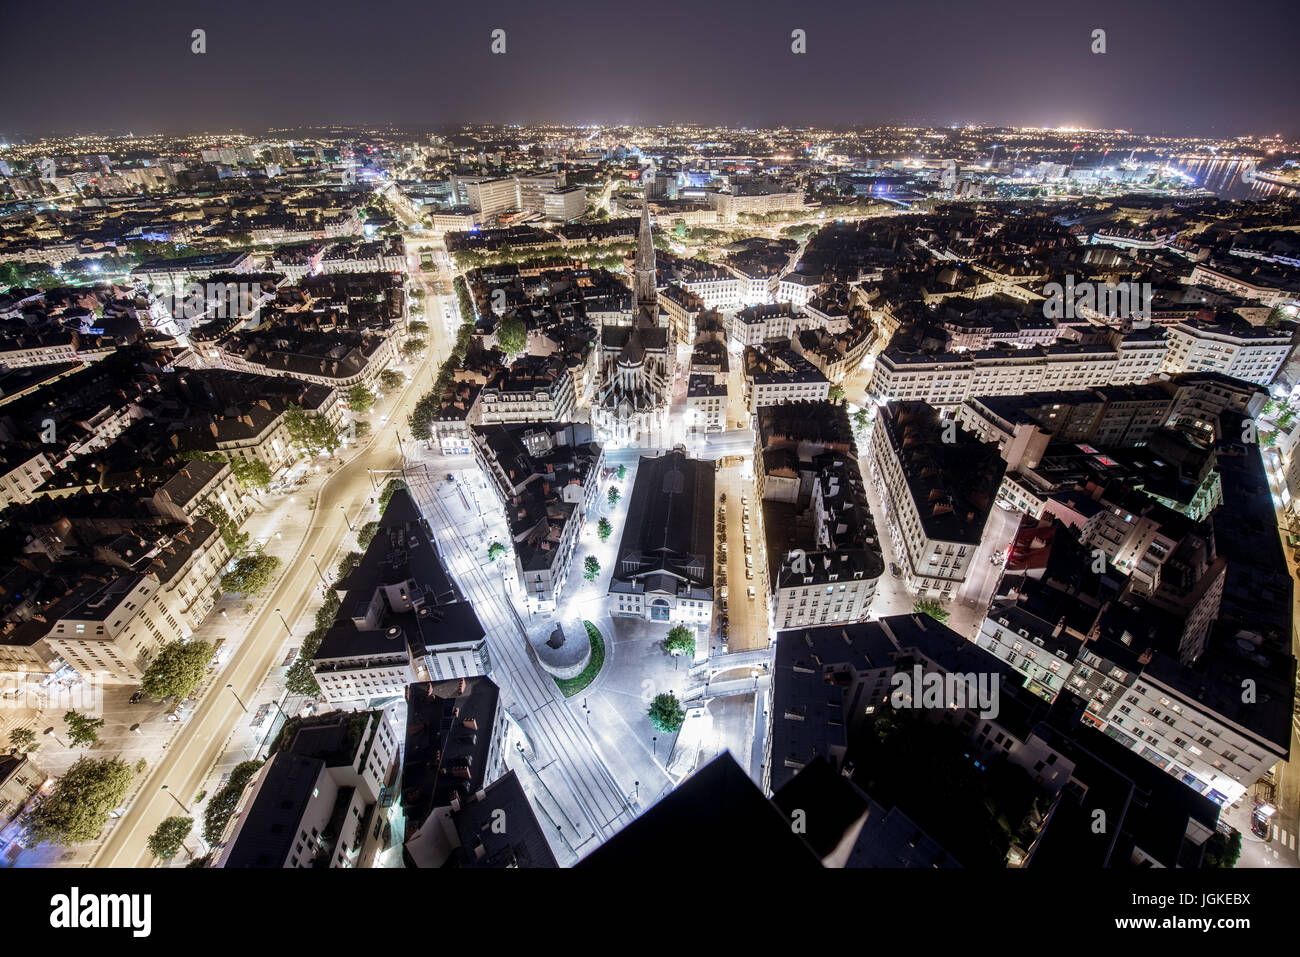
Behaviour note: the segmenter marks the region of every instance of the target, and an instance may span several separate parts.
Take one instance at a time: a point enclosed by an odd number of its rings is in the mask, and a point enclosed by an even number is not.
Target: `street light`
[[[309,555],[309,556],[318,572],[318,576],[321,580],[322,586],[327,586],[327,583],[325,579],[314,554],[315,553]]]
[[[652,752],[653,756],[657,757],[657,736],[652,736]]]
[[[290,637],[292,637],[292,631],[279,608],[275,609],[276,614],[280,617],[281,621]]]
[[[187,816],[192,816],[190,809],[183,804],[169,789],[168,784],[164,784],[160,787],[163,792],[167,793],[170,798],[184,811]]]
[[[247,715],[248,709],[240,697],[234,689],[232,683],[228,683],[225,688],[232,693],[243,710]]]
[[[345,507],[341,504],[339,507],[342,512],[343,512],[345,520],[350,531],[354,530],[347,516]]]

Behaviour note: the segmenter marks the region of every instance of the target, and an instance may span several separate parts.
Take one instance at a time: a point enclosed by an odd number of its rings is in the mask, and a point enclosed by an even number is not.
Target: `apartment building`
[[[600,473],[604,463],[604,448],[594,441],[590,425],[549,422],[540,424],[483,426],[471,429],[474,454],[482,470],[494,480],[489,484],[503,510],[511,536],[511,549],[519,582],[526,596],[529,614],[554,613],[563,597],[579,535],[598,497]]]
[[[546,219],[559,222],[568,222],[582,217],[586,211],[587,199],[585,186],[575,185],[543,192],[541,196],[541,209]]]
[[[54,465],[43,450],[12,445],[0,455],[0,510],[11,504],[20,504],[32,501],[36,492],[54,473]]]
[[[1043,391],[1068,391],[1108,385],[1140,384],[1149,381],[1159,370],[1164,359],[1165,342],[1143,334],[1129,344],[1127,335],[1113,344],[1060,344],[1044,348],[992,350],[959,354],[944,353],[930,354],[887,348],[875,361],[869,390],[880,402],[923,401],[940,407],[955,406],[972,397]]]
[[[1188,320],[1172,326],[1168,331],[1168,350],[1159,371],[1169,374],[1207,372],[1218,373],[1265,386],[1271,383],[1290,355],[1294,344],[1292,330],[1251,325],[1244,322],[1199,322]]]
[[[382,710],[335,712],[308,719],[294,719],[284,726],[269,758],[247,784],[214,851],[216,867],[247,868],[350,868],[375,866],[383,845],[382,833],[387,822],[390,794],[398,777],[400,751],[398,707],[396,703]]]
[[[873,481],[877,482],[885,503],[890,535],[902,564],[902,576],[908,590],[921,597],[952,598],[967,575],[979,547],[983,532],[1006,468],[995,446],[987,445],[963,430],[955,420],[943,420],[932,406],[924,403],[903,402],[884,405],[873,428],[868,459]]]
[[[767,550],[767,580],[772,618],[777,629],[858,621],[866,617],[885,566],[857,462],[857,450],[845,408],[825,402],[796,402],[761,409],[756,417],[757,490],[763,509],[762,529]]]
[[[460,598],[414,502],[406,489],[394,493],[380,520],[380,526],[361,561],[337,586],[342,596],[339,614],[324,636],[312,660],[312,669],[323,695],[332,703],[383,702],[401,696],[409,683],[488,674],[492,666],[486,635],[471,606]]]

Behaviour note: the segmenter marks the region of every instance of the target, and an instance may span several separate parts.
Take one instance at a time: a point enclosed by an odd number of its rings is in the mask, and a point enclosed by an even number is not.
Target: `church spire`
[[[635,274],[633,287],[634,309],[640,307],[653,307],[657,304],[656,281],[656,265],[649,209],[649,190],[647,185],[643,198],[643,206],[639,230],[635,264]]]

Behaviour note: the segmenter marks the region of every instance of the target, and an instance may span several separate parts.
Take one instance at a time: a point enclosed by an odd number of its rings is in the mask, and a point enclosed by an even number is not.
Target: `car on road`
[[[145,696],[143,689],[139,689],[131,695],[129,699],[129,703],[139,703]]]
[[[748,592],[748,596],[751,600],[755,598],[755,589],[753,586],[749,586],[747,590]]]

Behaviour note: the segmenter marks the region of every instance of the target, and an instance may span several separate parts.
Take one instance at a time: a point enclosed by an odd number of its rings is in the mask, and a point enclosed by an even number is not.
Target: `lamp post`
[[[279,608],[276,608],[275,611],[285,628],[288,635],[292,638],[292,631]]]
[[[163,784],[160,789],[167,794],[185,813],[188,816],[192,816],[190,809],[183,804],[170,790],[167,784]]]
[[[234,689],[232,683],[228,683],[225,688],[230,691],[240,705],[246,715],[248,712],[248,708]]]
[[[657,758],[657,736],[652,736],[652,755]]]
[[[193,812],[182,803],[169,789],[168,784],[163,784],[160,789],[164,792],[184,811],[187,818],[193,819]],[[204,853],[208,853],[208,846],[200,835],[197,839],[200,848]],[[185,849],[190,858],[194,857],[187,847]]]
[[[343,513],[343,514],[348,527],[351,532],[353,529],[346,513],[346,508],[342,505],[338,506]]]
[[[317,571],[323,587],[327,587],[327,583],[325,579],[314,554],[315,553],[309,555]]]

